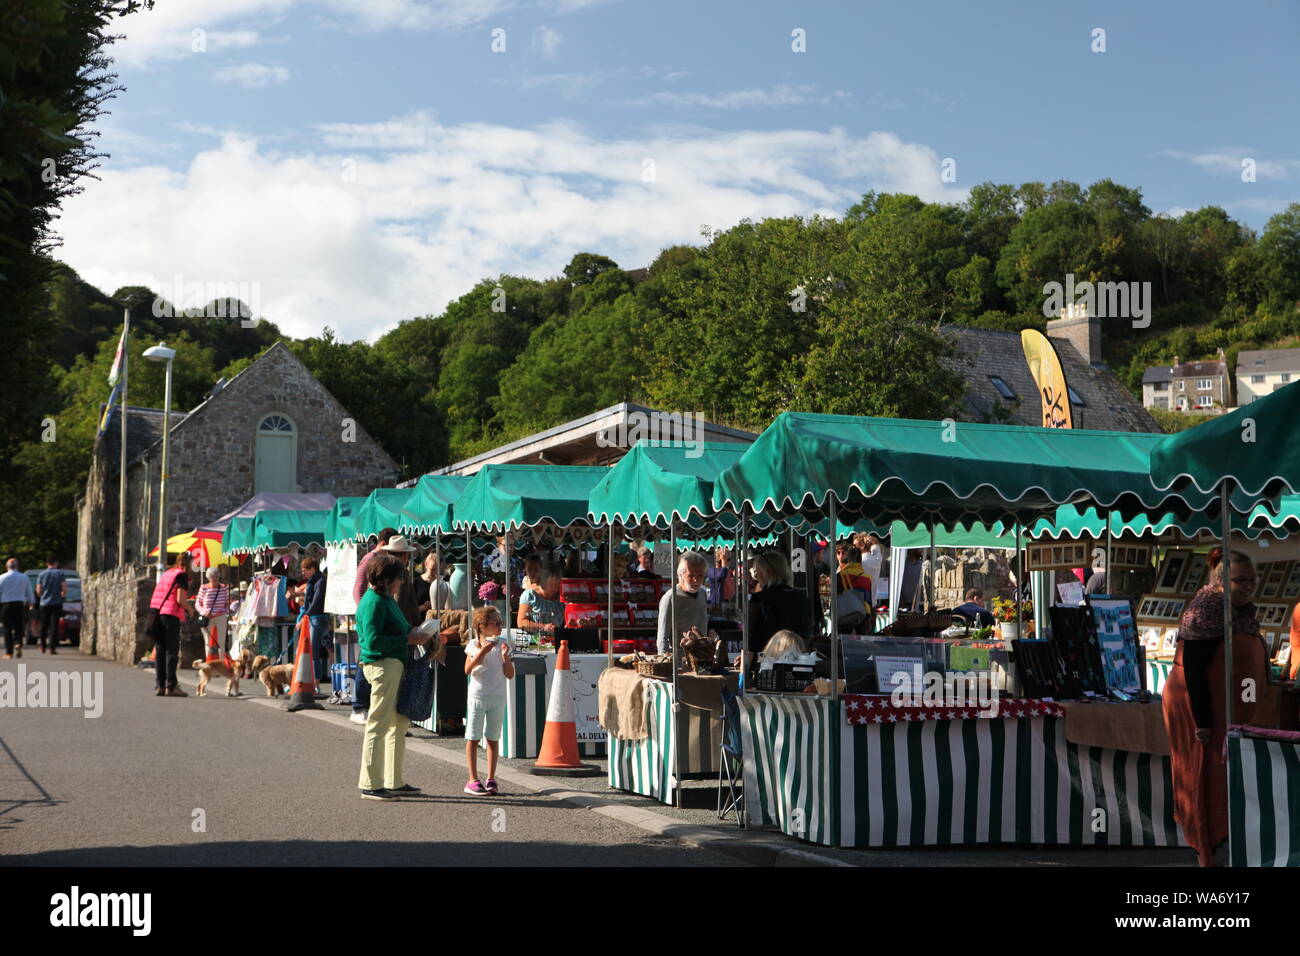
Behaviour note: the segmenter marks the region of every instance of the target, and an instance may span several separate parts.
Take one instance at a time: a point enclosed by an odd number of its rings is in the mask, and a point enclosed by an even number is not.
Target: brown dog
[[[226,696],[231,697],[240,695],[239,686],[239,678],[244,675],[245,660],[234,660],[229,666],[223,661],[212,661],[196,660],[193,664],[194,669],[200,672],[200,677],[197,689],[197,697],[206,696],[206,688],[210,680],[215,676],[224,676],[227,680]]]
[[[283,690],[287,688],[292,680],[293,672],[293,664],[280,664],[264,668],[260,675],[260,679],[266,688],[268,696],[277,697]]]
[[[247,669],[247,673],[254,678],[258,678],[263,670],[269,665],[271,659],[266,655],[261,654],[251,657],[251,662]],[[251,649],[245,648],[243,653],[251,655]]]

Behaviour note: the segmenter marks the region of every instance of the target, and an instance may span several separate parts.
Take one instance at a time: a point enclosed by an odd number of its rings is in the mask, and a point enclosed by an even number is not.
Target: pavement
[[[424,788],[427,795],[388,805],[359,800],[356,786],[361,727],[348,721],[347,706],[287,715],[284,699],[267,699],[259,682],[244,681],[240,698],[226,698],[224,678],[212,682],[204,699],[193,697],[197,673],[179,672],[189,699],[154,698],[152,674],[69,652],[53,659],[29,653],[22,661],[30,670],[87,670],[104,675],[104,713],[94,720],[70,710],[7,710],[0,731],[0,858],[10,865],[327,865],[331,862],[390,865],[550,865],[707,866],[1191,866],[1192,851],[1160,848],[1110,849],[1014,846],[848,850],[808,845],[771,829],[720,824],[716,816],[717,780],[688,782],[680,808],[608,788],[604,760],[591,760],[603,773],[587,778],[538,777],[527,772],[531,760],[502,760],[497,776],[503,792],[494,798],[464,795],[464,741],[415,729],[407,742],[407,781]],[[436,813],[415,813],[413,807],[435,804]]]

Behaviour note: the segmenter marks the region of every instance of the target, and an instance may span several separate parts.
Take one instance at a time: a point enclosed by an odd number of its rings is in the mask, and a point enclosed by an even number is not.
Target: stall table
[[[850,695],[837,702],[827,698],[749,693],[740,700],[746,806],[751,823],[777,826],[786,834],[825,846],[872,847],[997,843],[1153,846],[1184,846],[1174,819],[1171,770],[1168,756],[1074,745],[1066,740],[1062,708],[1047,701],[999,699],[996,716],[981,716],[977,708],[895,708],[887,698]]]
[[[556,658],[555,654],[526,655],[521,653],[515,657],[517,672],[507,692],[500,752],[501,757],[532,759],[539,755]],[[570,656],[571,685],[575,707],[580,757],[598,758],[606,756],[605,731],[598,722],[596,705],[599,676],[609,662],[606,654],[574,654]]]
[[[733,671],[725,677],[678,676],[683,696],[680,731],[683,739],[683,764],[679,766],[677,738],[673,720],[673,686],[671,682],[616,669],[608,678],[640,681],[644,702],[644,717],[647,734],[643,739],[621,739],[609,728],[609,787],[647,796],[666,804],[676,803],[677,790],[682,780],[715,776],[719,770],[719,754],[723,732],[721,691],[725,687],[735,691],[739,675]],[[602,702],[607,691],[607,680],[601,679]]]
[[[1227,739],[1229,821],[1229,858],[1232,866],[1300,866],[1300,744],[1300,733],[1252,728],[1232,728]]]

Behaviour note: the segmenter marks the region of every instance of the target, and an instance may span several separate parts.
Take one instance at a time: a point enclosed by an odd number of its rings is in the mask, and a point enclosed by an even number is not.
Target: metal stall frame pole
[[[607,527],[607,619],[606,623],[607,639],[607,668],[612,668],[614,664],[614,598],[613,587],[614,577],[613,568],[615,524],[612,520]]]
[[[1112,511],[1108,508],[1106,514],[1106,526],[1105,581],[1106,594],[1112,596],[1118,594],[1115,589],[1116,583],[1112,567],[1113,548]]]
[[[1231,727],[1233,722],[1235,693],[1234,689],[1232,633],[1231,572],[1231,515],[1229,497],[1231,479],[1225,478],[1221,486],[1220,496],[1222,534],[1222,559],[1220,567],[1223,588],[1224,638],[1224,671],[1225,679],[1224,690],[1226,698],[1225,717],[1225,727]]]
[[[440,533],[438,529],[434,529],[434,541],[436,561],[438,570],[437,573],[437,583],[441,583],[444,570],[442,554]]]
[[[508,634],[511,627],[511,598],[510,594],[511,588],[511,534],[508,527],[504,534],[504,552],[503,556],[504,572],[504,585],[506,608],[506,619],[503,623],[502,634]]]
[[[829,528],[830,538],[828,546],[831,569],[830,578],[830,620],[831,642],[831,699],[834,703],[839,700],[838,682],[839,678],[840,638],[838,628],[838,578],[839,574],[835,552],[837,525],[837,515],[836,500],[832,491],[829,495]]]
[[[925,600],[925,612],[928,616],[937,609],[937,585],[936,581],[937,571],[935,536],[933,518],[927,521],[929,533],[929,570]]]
[[[739,692],[744,694],[749,662],[749,644],[748,640],[749,620],[748,615],[750,599],[750,563],[752,559],[750,552],[747,515],[742,515],[738,528],[737,599],[740,617],[741,648],[740,655]]]
[[[472,528],[467,524],[466,533],[466,567],[467,626],[466,630],[472,640],[476,638],[473,622],[473,588],[472,555]]]
[[[1026,636],[1022,630],[1024,626],[1023,603],[1024,575],[1024,568],[1022,541],[1022,524],[1018,516],[1016,522],[1016,551],[1017,569],[1016,600],[1017,632],[1023,640]]]
[[[682,789],[681,785],[683,768],[680,712],[682,707],[679,694],[678,674],[680,657],[680,636],[677,631],[676,592],[678,585],[678,562],[675,520],[670,519],[671,576],[670,583],[670,645],[672,656],[672,677],[673,697],[672,714],[673,746],[675,770],[675,783],[674,792],[675,804],[679,809],[682,805]]]

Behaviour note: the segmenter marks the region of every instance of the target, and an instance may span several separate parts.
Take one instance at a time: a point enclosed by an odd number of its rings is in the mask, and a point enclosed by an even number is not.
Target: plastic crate
[[[348,663],[334,663],[330,669],[330,680],[332,689],[340,693],[353,696],[355,689],[356,664]]]
[[[794,664],[776,662],[770,669],[758,671],[754,678],[753,689],[760,691],[779,693],[800,693],[813,682],[815,675],[814,666],[810,664]]]

